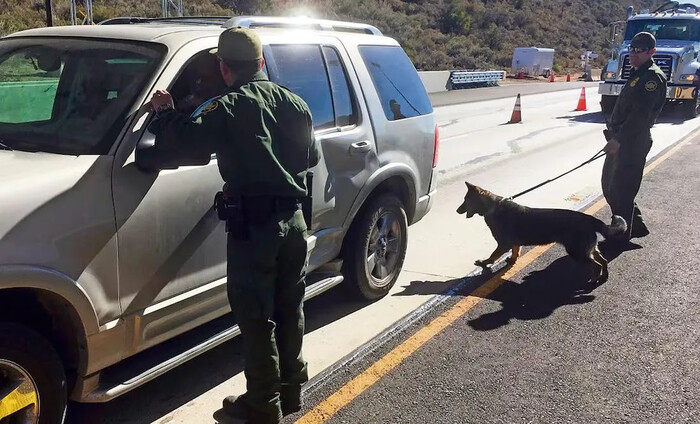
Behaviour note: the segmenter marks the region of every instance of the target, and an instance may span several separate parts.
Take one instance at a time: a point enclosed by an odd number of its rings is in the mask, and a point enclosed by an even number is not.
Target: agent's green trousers
[[[622,237],[630,239],[633,226],[643,227],[644,225],[640,211],[635,201],[636,196],[640,188],[647,155],[652,145],[651,136],[647,130],[634,140],[622,140],[620,150],[614,155],[610,154],[606,155],[605,163],[603,168],[601,181],[604,196],[611,209],[613,215],[621,216],[627,222],[627,233]]]
[[[289,397],[292,402],[298,401],[301,385],[308,381],[307,365],[302,356],[302,343],[304,332],[303,304],[307,258],[306,226],[301,210],[285,212],[274,212],[267,223],[250,226],[250,236],[248,240],[238,240],[229,233],[228,240],[228,296],[236,320],[241,330],[247,383],[247,400],[251,407],[264,414],[276,416],[280,410],[280,392],[282,398]]]

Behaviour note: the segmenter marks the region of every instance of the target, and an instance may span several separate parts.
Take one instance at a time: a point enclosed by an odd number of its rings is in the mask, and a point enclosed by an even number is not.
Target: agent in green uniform
[[[278,423],[284,415],[301,410],[300,388],[308,379],[307,366],[302,356],[302,342],[304,331],[303,301],[307,260],[307,228],[301,208],[302,199],[307,195],[306,173],[319,162],[319,147],[314,137],[311,112],[302,98],[269,81],[263,71],[262,45],[255,31],[232,27],[221,34],[218,48],[211,52],[218,55],[221,74],[228,87],[224,93],[196,111],[194,117],[187,117],[173,110],[172,97],[165,91],[156,92],[151,102],[158,118],[148,127],[156,136],[156,148],[160,143],[170,151],[178,150],[191,156],[207,158],[215,152],[225,185],[217,208],[227,221],[228,241],[228,293],[231,306],[242,333],[248,391],[240,397],[230,396],[224,400],[223,409],[228,415],[257,424]]]
[[[655,52],[656,41],[652,33],[642,32],[632,38],[629,50],[630,64],[634,68],[617,101],[610,120],[608,142],[604,149],[607,154],[602,174],[602,187],[604,195],[614,215],[618,215],[624,218],[628,225],[627,232],[618,241],[624,242],[635,237],[644,237],[650,233],[644,223],[635,199],[640,187],[647,155],[652,145],[650,129],[654,124],[664,104],[666,97],[666,75],[654,62],[652,57]]]

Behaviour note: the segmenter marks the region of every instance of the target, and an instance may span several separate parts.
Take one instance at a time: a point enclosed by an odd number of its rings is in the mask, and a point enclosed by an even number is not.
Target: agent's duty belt
[[[260,196],[242,197],[242,203],[245,209],[252,210],[260,209],[261,210],[267,210],[273,212],[291,212],[301,208],[302,200],[298,198],[294,197],[261,196]]]
[[[261,196],[232,196],[219,191],[215,198],[215,207],[220,219],[226,221],[227,232],[234,233],[237,238],[246,240],[249,236],[250,226],[258,226],[266,223],[272,218],[274,213],[285,213],[294,212],[302,208],[302,199],[291,197]]]

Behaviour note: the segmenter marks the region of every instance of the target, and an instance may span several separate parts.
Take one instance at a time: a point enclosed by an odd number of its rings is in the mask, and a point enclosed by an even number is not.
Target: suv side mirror
[[[135,153],[135,162],[138,167],[144,171],[150,172],[167,169],[176,169],[181,166],[201,166],[209,164],[211,160],[211,154],[193,149],[190,151],[172,148],[162,144],[155,145],[155,137],[148,131],[137,145]]]

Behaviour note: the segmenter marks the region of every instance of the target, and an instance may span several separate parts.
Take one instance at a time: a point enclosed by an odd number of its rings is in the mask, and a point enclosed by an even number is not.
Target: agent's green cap
[[[653,34],[646,32],[640,32],[633,37],[630,43],[630,46],[640,48],[651,49],[655,48],[656,44],[656,40]]]
[[[218,48],[210,50],[210,53],[218,55],[222,60],[237,61],[255,61],[263,58],[262,51],[262,44],[258,36],[255,31],[247,28],[237,27],[225,30],[219,37]]]

